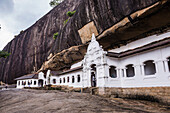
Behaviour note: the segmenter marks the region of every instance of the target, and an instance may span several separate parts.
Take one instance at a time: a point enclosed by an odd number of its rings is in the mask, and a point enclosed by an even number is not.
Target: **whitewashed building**
[[[120,87],[124,88],[129,87],[149,87],[166,86],[170,86],[170,45],[169,47],[170,42],[170,38],[166,37],[170,36],[170,32],[159,35],[155,35],[144,38],[130,43],[125,46],[115,49],[107,51],[104,51],[95,38],[93,33],[92,39],[88,47],[87,52],[82,61],[76,64],[72,65],[71,69],[61,73],[54,75],[50,77],[50,84],[55,85],[63,85],[73,87]]]
[[[78,88],[93,87],[119,87],[123,88],[138,87],[149,87],[166,86],[170,86],[170,40],[169,35],[170,37],[170,32],[159,35],[155,35],[143,38],[130,43],[125,46],[122,46],[118,48],[107,51],[104,51],[97,41],[93,33],[92,38],[87,50],[87,52],[82,61],[71,66],[70,70],[54,74],[49,69],[46,75],[46,80],[44,77],[44,73],[40,72],[37,81],[42,81],[42,86],[47,84],[56,85],[60,85]],[[22,80],[17,79],[17,87],[20,88],[18,82]],[[38,87],[40,82],[37,82],[36,88]],[[31,87],[34,85],[30,86]]]
[[[41,73],[35,73],[22,76],[15,79],[17,82],[17,88],[32,87],[42,87],[46,85],[47,84],[47,80],[44,76],[44,73],[40,72]],[[48,75],[49,70],[47,73]]]

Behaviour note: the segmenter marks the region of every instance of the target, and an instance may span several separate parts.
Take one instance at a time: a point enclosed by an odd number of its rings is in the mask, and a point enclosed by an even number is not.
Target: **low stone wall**
[[[170,105],[170,87],[146,87],[142,88],[98,88],[97,92],[96,93],[100,95],[108,97],[121,98],[137,99],[142,100],[147,100],[160,103],[168,105]]]

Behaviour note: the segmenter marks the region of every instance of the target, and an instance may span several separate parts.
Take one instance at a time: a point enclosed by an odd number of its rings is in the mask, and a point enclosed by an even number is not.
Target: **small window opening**
[[[62,83],[62,79],[60,77],[60,83]]]
[[[117,78],[116,67],[114,66],[110,66],[109,73],[110,77],[113,78]]]
[[[77,75],[77,82],[80,82],[80,75]]]
[[[53,84],[56,84],[56,79],[53,79]]]
[[[170,72],[170,56],[168,59],[168,66]]]
[[[36,85],[36,81],[34,81],[34,85]]]
[[[134,77],[135,75],[134,68],[132,64],[126,66],[126,71],[127,77]]]
[[[74,83],[74,76],[72,76],[72,83]]]
[[[145,75],[152,75],[156,73],[155,63],[154,65],[153,60],[149,60],[149,61],[144,62],[144,69]]]

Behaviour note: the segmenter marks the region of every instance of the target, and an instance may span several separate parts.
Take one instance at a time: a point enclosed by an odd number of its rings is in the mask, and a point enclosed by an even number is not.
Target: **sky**
[[[2,50],[5,46],[9,42],[14,38],[14,35],[18,35],[21,30],[25,30],[26,29],[32,25],[39,19],[44,15],[49,12],[52,8],[49,4],[50,0],[0,0],[0,28],[1,26],[0,33],[0,50]]]

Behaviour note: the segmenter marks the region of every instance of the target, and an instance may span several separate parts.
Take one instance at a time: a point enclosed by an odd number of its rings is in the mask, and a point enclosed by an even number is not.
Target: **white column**
[[[120,69],[118,68],[115,69],[116,71],[117,78],[121,78],[119,72]]]
[[[154,61],[156,62],[152,62],[155,64],[156,72],[157,73],[159,73],[158,62],[159,61]]]
[[[141,64],[141,73],[144,77],[145,76],[144,65],[146,64]]]
[[[126,68],[122,69],[124,70],[124,78],[128,77],[127,76],[126,72]]]
[[[17,88],[19,85],[19,81],[17,79]]]
[[[168,60],[164,60],[164,64],[165,70],[166,72],[170,72],[168,64]]]

